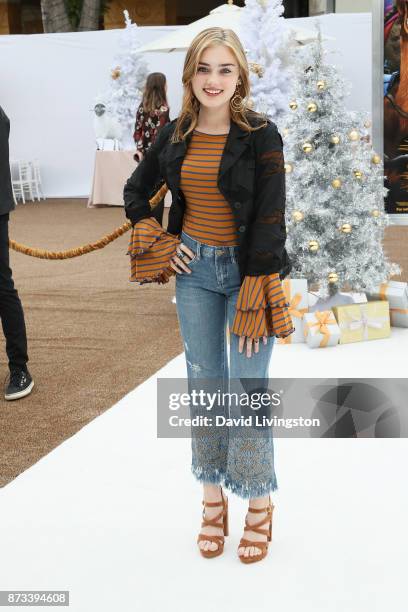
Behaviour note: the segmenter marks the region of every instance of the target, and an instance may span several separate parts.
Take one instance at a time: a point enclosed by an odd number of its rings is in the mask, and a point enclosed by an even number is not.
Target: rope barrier
[[[10,248],[17,252],[33,257],[44,259],[60,260],[72,258],[84,255],[99,249],[103,248],[127,232],[132,227],[132,223],[129,221],[95,242],[63,251],[50,251],[42,249],[34,248],[24,245],[10,239],[9,244]],[[148,202],[153,209],[164,197],[168,190],[167,184],[164,184]]]

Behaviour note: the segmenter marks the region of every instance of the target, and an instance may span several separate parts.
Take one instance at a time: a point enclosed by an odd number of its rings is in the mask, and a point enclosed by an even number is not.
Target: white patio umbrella
[[[220,27],[234,30],[239,37],[242,26],[241,22],[241,14],[242,8],[233,4],[233,0],[228,0],[228,4],[221,5],[211,11],[207,16],[196,21],[186,26],[179,28],[171,33],[138,48],[138,52],[163,52],[186,51],[197,34],[203,30],[212,27]],[[295,45],[304,45],[316,39],[316,32],[291,26],[290,21],[288,18],[285,22],[285,26],[292,31],[291,42]],[[335,40],[331,37],[323,36],[323,40]]]

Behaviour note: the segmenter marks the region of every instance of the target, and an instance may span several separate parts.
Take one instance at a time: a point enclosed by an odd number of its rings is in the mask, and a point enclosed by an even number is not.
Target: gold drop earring
[[[242,111],[244,107],[243,103],[243,99],[241,95],[239,94],[238,87],[242,83],[241,80],[238,80],[234,95],[231,99],[230,102],[230,106],[231,108],[234,112],[238,112]]]

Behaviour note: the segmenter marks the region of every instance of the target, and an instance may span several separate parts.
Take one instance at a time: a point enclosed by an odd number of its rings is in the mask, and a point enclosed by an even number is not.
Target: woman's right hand
[[[190,274],[191,271],[186,264],[185,259],[181,260],[176,254],[170,260],[170,267],[178,273],[182,273],[182,269],[183,270]],[[180,243],[177,248],[177,252],[181,251],[186,253],[190,258],[190,262],[194,257],[195,253],[188,247],[184,243]]]

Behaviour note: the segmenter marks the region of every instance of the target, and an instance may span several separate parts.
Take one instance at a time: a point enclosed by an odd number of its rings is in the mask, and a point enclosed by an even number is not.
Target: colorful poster
[[[390,214],[408,214],[408,0],[384,0],[384,161],[385,185],[389,190],[385,200],[385,209]]]

